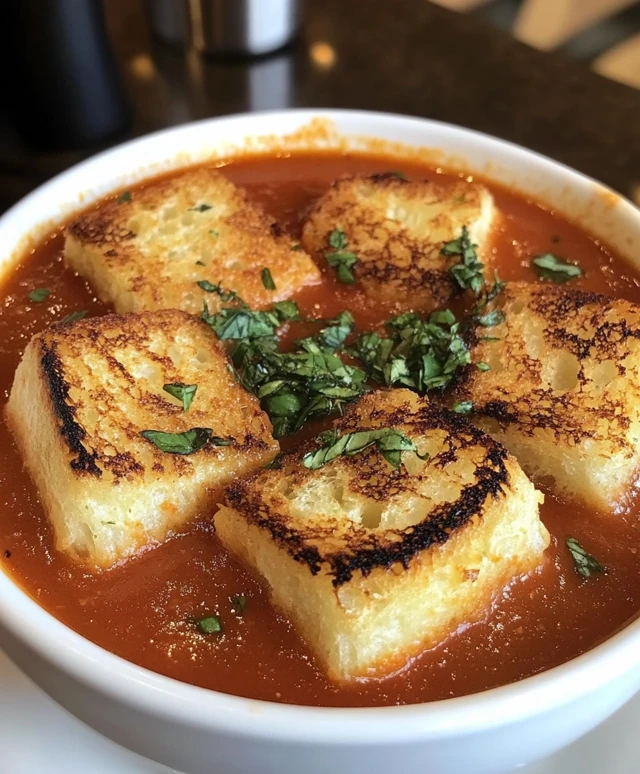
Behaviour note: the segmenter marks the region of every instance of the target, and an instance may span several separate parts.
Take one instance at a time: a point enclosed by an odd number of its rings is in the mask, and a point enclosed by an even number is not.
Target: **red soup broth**
[[[343,684],[331,683],[287,620],[273,610],[261,585],[222,548],[212,528],[213,510],[180,534],[107,571],[93,574],[54,548],[53,535],[5,422],[0,425],[0,560],[5,571],[46,610],[91,641],[132,662],[180,681],[241,696],[299,704],[334,706],[367,706],[416,703],[463,695],[510,683],[567,661],[603,641],[635,617],[640,607],[640,533],[635,502],[621,515],[606,517],[548,493],[540,515],[553,537],[541,569],[507,587],[482,621],[463,627],[437,647],[423,653],[400,672],[387,678]],[[586,273],[571,286],[640,301],[640,290],[635,272],[603,244],[561,216],[487,180],[502,215],[492,246],[502,279],[537,281],[530,267],[531,256],[550,251],[578,262]],[[33,334],[73,311],[88,310],[90,317],[108,312],[86,284],[62,266],[62,229],[44,238],[4,280],[0,316],[0,383],[5,403],[23,349]],[[306,211],[332,181],[343,175],[398,170],[413,178],[456,180],[456,174],[380,156],[318,153],[276,157],[244,157],[230,161],[223,170],[298,239]],[[373,326],[403,309],[383,306],[351,287],[341,286],[327,273],[322,284],[295,297],[305,315],[331,316],[348,307],[360,326]],[[607,573],[584,580],[577,575],[565,545],[568,534],[578,538],[607,568]],[[191,620],[208,612],[224,619],[222,636],[202,636]],[[40,304],[29,302],[28,291],[41,286],[51,290],[50,297]],[[243,616],[232,613],[232,597],[245,594],[248,602]]]

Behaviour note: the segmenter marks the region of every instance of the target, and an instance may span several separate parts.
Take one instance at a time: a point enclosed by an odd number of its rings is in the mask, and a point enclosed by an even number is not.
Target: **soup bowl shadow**
[[[640,621],[635,621],[597,647],[570,662],[514,684],[470,696],[418,705],[345,709],[292,706],[242,698],[187,685],[136,666],[104,650],[63,625],[28,596],[8,575],[0,571],[0,644],[23,671],[71,713],[117,743],[186,774],[263,772],[267,774],[318,774],[340,770],[356,774],[426,774],[499,774],[539,759],[574,741],[613,713],[640,688]],[[78,209],[113,191],[157,173],[207,159],[226,158],[238,153],[328,148],[375,151],[479,173],[539,199],[587,227],[631,262],[640,242],[640,212],[609,189],[569,169],[522,148],[480,134],[431,121],[377,113],[327,110],[251,114],[198,122],[129,142],[72,168],[32,193],[0,218],[0,235],[6,271],[33,242]]]

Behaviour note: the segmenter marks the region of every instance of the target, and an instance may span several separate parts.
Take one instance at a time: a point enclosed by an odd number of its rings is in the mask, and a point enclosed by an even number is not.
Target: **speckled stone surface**
[[[143,0],[108,0],[106,4],[110,32],[128,91],[137,114],[129,136],[203,117],[249,110],[292,107],[345,107],[380,110],[433,118],[480,130],[527,146],[585,172],[628,196],[640,181],[640,92],[604,79],[580,64],[555,54],[531,50],[477,17],[454,14],[423,0],[306,0],[301,36],[289,49],[260,60],[221,62],[203,59],[153,40],[146,23]],[[9,138],[0,149],[0,205],[3,209],[46,178],[95,151],[91,149],[61,155],[35,156]],[[334,65],[327,64],[332,52],[324,47],[324,65],[311,55],[320,42],[333,48]]]

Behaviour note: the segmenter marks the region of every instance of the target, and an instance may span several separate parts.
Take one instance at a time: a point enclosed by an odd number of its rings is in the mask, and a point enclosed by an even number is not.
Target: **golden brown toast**
[[[505,322],[495,327],[477,329],[472,360],[487,363],[491,369],[483,373],[470,366],[456,391],[456,400],[472,400],[474,409],[471,419],[503,444],[517,457],[526,472],[566,495],[579,498],[601,510],[612,510],[636,480],[640,458],[640,307],[622,299],[546,284],[510,283],[501,299],[506,315]],[[485,336],[497,337],[500,341],[486,340]]]
[[[180,310],[124,316],[112,315],[71,324],[59,323],[33,337],[17,370],[7,408],[7,417],[55,532],[57,547],[97,566],[107,566],[148,544],[163,540],[169,531],[180,528],[205,508],[235,477],[255,470],[274,456],[278,448],[270,433],[271,425],[254,397],[239,386],[230,373],[223,348],[208,326]],[[229,446],[208,445],[191,454],[168,453],[140,434],[151,429],[179,435],[194,428],[208,429]],[[187,410],[184,401],[162,389],[166,384],[197,385]]]
[[[220,298],[201,289],[196,283],[206,281],[236,291],[252,307],[264,307],[289,297],[301,287],[319,282],[320,274],[310,257],[281,232],[277,224],[248,199],[246,194],[217,170],[201,167],[155,183],[103,204],[81,216],[66,229],[65,264],[87,279],[102,300],[112,303],[118,312],[125,312],[176,308],[193,313],[201,311],[205,298],[211,311],[217,311],[221,303]],[[276,290],[266,288],[261,273],[266,267],[270,271]]]
[[[405,433],[426,461],[413,452],[403,452],[401,469],[395,470],[375,447],[337,458],[317,470],[304,467],[303,456],[318,446],[313,442],[283,457],[280,469],[262,471],[227,488],[225,504],[215,516],[215,526],[222,543],[268,585],[273,602],[293,622],[332,679],[345,679],[388,674],[403,667],[411,657],[443,640],[460,625],[483,617],[506,583],[538,566],[550,537],[537,515],[541,496],[506,450],[458,415],[439,408],[405,389],[371,393],[352,405],[334,427],[338,434],[388,427]]]
[[[392,173],[367,177],[350,177],[336,181],[313,207],[304,225],[302,245],[322,265],[335,249],[329,241],[335,230],[345,233],[346,249],[358,258],[352,270],[368,295],[390,302],[404,301],[414,308],[428,309],[447,302],[459,290],[449,271],[458,259],[440,254],[444,244],[460,237],[463,226],[467,228],[472,241],[478,245],[478,254],[487,266],[491,261],[488,240],[494,217],[495,206],[491,194],[484,186],[460,181],[453,183],[405,180]]]

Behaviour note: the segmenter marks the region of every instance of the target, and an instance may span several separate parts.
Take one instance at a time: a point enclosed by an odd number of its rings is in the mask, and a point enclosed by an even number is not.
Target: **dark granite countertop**
[[[640,92],[604,79],[577,62],[526,47],[477,17],[452,13],[423,0],[307,0],[301,37],[288,49],[264,59],[220,63],[154,41],[147,28],[143,0],[107,0],[108,25],[127,90],[136,114],[128,137],[204,117],[250,110],[292,107],[338,107],[380,110],[433,118],[477,129],[528,146],[585,172],[629,196],[640,179]],[[0,139],[0,208],[5,208],[47,178],[98,149],[52,154],[35,154],[23,149],[9,130]],[[335,53],[334,65],[316,63],[311,53],[316,43],[327,43]]]

